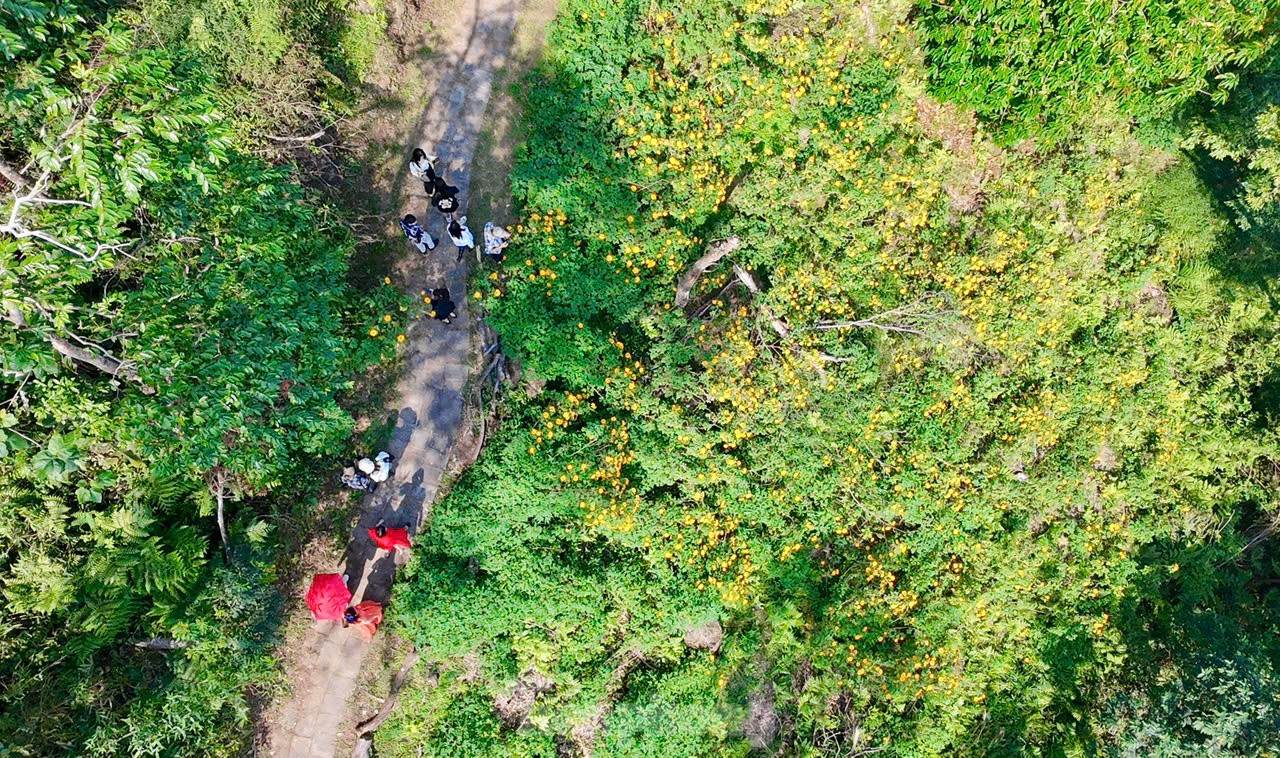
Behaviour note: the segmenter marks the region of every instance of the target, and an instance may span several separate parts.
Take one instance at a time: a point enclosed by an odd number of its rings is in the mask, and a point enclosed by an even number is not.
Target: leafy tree
[[[369,338],[375,307],[397,302],[389,287],[365,298],[345,284],[353,239],[330,209],[302,190],[284,168],[273,168],[239,152],[203,65],[187,51],[145,47],[127,13],[34,49],[0,69],[7,94],[0,134],[10,186],[0,231],[0,300],[6,328],[0,331],[0,491],[0,589],[9,612],[2,623],[0,733],[10,749],[48,755],[75,748],[103,755],[221,755],[238,753],[249,728],[249,694],[268,690],[275,678],[270,653],[275,614],[271,528],[261,517],[311,479],[309,469],[343,448],[352,420],[338,402],[354,374],[395,353],[389,338]]]
[[[1267,0],[1234,0],[1224,3],[1205,0],[1157,0],[1119,4],[1089,0],[996,4],[975,0],[951,3],[926,1],[920,4],[921,30],[926,40],[931,89],[943,98],[966,105],[994,123],[1006,140],[1034,135],[1056,140],[1103,103],[1111,103],[1138,120],[1171,116],[1184,102],[1202,93],[1210,94],[1216,102],[1223,102],[1237,85],[1241,72],[1263,57],[1273,44],[1277,5]]]

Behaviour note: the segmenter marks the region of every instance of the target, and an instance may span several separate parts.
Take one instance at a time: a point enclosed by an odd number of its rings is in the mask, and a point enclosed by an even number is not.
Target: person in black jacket
[[[447,287],[441,287],[431,290],[430,303],[433,317],[447,324],[451,324],[453,318],[457,317],[456,310],[456,305],[451,299],[449,291]]]

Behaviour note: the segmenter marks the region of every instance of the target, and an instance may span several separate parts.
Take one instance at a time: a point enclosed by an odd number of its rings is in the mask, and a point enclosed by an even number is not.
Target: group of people
[[[388,528],[382,521],[368,530],[368,535],[379,551],[386,551],[394,555],[398,565],[405,562],[412,545],[407,527]],[[342,616],[341,622],[343,627],[354,627],[367,640],[371,640],[383,618],[383,610],[381,604],[374,601],[366,600],[360,603],[347,607]]]
[[[457,262],[461,262],[467,252],[476,249],[476,243],[465,216],[460,214],[459,188],[451,184],[435,170],[438,157],[421,148],[415,148],[410,158],[409,169],[412,176],[422,182],[433,207],[444,216],[447,232],[457,251]],[[372,458],[363,458],[343,471],[341,481],[350,488],[373,493],[379,484],[390,477],[394,457],[382,450]],[[353,606],[348,606],[342,616],[343,627],[353,626],[369,640],[382,620],[382,605],[372,601],[365,601]],[[368,535],[379,551],[388,551],[395,555],[398,563],[406,556],[411,544],[407,527],[389,528],[381,523],[368,530]],[[502,263],[511,235],[500,226],[488,221],[483,228],[483,257],[496,264]],[[420,253],[425,254],[435,249],[438,244],[415,215],[407,213],[399,223],[406,238]],[[447,287],[443,285],[430,290],[428,299],[434,318],[448,325],[457,317],[456,306]],[[477,262],[482,260],[481,253],[477,251]]]
[[[467,215],[457,215],[460,208],[459,188],[451,184],[436,171],[437,156],[421,148],[415,148],[411,155],[409,166],[410,175],[422,182],[431,204],[445,219],[446,231],[457,250],[457,261],[461,262],[467,252],[476,249],[476,242],[473,234],[467,223]],[[510,235],[503,227],[487,221],[483,229],[483,256],[499,265],[504,259],[504,252],[510,240]],[[436,248],[437,242],[414,214],[406,214],[400,222],[401,228],[409,242],[424,254]],[[442,311],[433,305],[433,309],[440,320],[448,322],[452,315],[442,315]],[[477,260],[482,258],[478,251]],[[433,301],[437,294],[433,291]]]
[[[341,477],[342,483],[353,489],[373,493],[379,484],[387,480],[391,473],[394,457],[385,451],[381,451],[372,459],[366,457],[361,459],[353,466],[349,466],[345,468]]]

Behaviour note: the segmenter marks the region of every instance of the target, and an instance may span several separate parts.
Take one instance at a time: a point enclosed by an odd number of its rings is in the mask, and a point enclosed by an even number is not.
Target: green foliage
[[[371,72],[378,49],[384,38],[387,20],[382,4],[379,0],[367,0],[367,2],[354,3],[346,10],[337,41],[337,47],[341,54],[342,68],[351,79],[357,82],[364,81]]]
[[[926,43],[931,88],[942,98],[962,103],[996,124],[1005,140],[1037,135],[1056,140],[1102,104],[1112,103],[1134,118],[1149,119],[1172,115],[1181,104],[1200,94],[1210,94],[1215,102],[1224,102],[1238,83],[1242,71],[1261,58],[1273,45],[1277,4],[1269,0],[1152,0],[1120,4],[1090,0],[1062,2],[991,3],[980,0],[920,3],[921,27]]]
[[[1246,232],[1255,231],[1274,236],[1278,223],[1276,206],[1280,199],[1280,107],[1276,104],[1280,89],[1280,60],[1273,55],[1268,63],[1246,77],[1240,91],[1225,103],[1189,117],[1189,125],[1181,145],[1201,154],[1213,181],[1221,186],[1233,188],[1223,200],[1237,226]]]
[[[204,62],[183,48],[149,48],[129,15],[78,26],[0,68],[5,95],[0,131],[7,166],[20,177],[2,212],[11,221],[0,235],[0,407],[0,588],[8,612],[0,626],[0,742],[16,754],[49,755],[75,750],[101,756],[238,755],[251,729],[249,697],[268,694],[277,676],[270,656],[277,614],[269,523],[259,518],[282,507],[304,511],[314,470],[346,447],[353,421],[339,403],[353,376],[394,355],[393,335],[368,336],[373,321],[400,303],[390,286],[361,296],[345,284],[354,241],[333,211],[292,181],[290,172],[239,152]],[[219,496],[225,501],[231,544],[222,547],[213,515]],[[166,653],[134,646],[152,638],[179,643]]]
[[[39,0],[3,0],[0,4],[0,60],[13,60],[34,49],[39,49],[42,42],[74,29],[77,13],[82,9],[75,4],[58,0],[46,3]]]
[[[1199,76],[1226,64],[1232,33],[1188,24],[1148,53],[1178,52],[1189,73],[1141,69],[1082,92],[1070,123],[1037,111],[1065,136],[1052,150],[1006,149],[980,131],[971,112],[931,100],[909,60],[915,35],[939,22],[940,6],[926,6],[917,22],[899,5],[850,14],[822,4],[727,2],[681,5],[573,0],[561,8],[543,64],[523,84],[526,135],[511,181],[522,210],[505,270],[478,275],[472,293],[521,365],[525,386],[508,391],[494,441],[434,512],[390,622],[437,655],[458,686],[415,695],[432,716],[402,710],[379,734],[379,749],[399,756],[445,748],[452,732],[485,735],[485,754],[525,754],[539,740],[590,746],[601,755],[744,755],[762,746],[794,755],[1051,755],[1203,748],[1245,754],[1274,752],[1274,558],[1268,535],[1280,500],[1280,439],[1268,416],[1280,346],[1276,305],[1256,281],[1241,278],[1230,221],[1196,163],[1139,143],[1127,118],[1094,97],[1107,87],[1128,105],[1180,103]],[[525,729],[494,728],[494,705],[526,681],[550,681],[531,704]],[[679,279],[710,245],[735,236],[741,245],[698,279],[686,308],[672,304]],[[725,626],[716,655],[685,648],[684,632],[714,616]],[[1209,646],[1186,629],[1202,617],[1257,644]],[[1073,33],[1137,34],[1137,13],[1102,31],[1079,20],[1063,11]],[[968,63],[938,61],[957,82]],[[895,31],[869,41],[868,26]],[[1021,61],[1011,75],[1038,75]],[[1195,701],[1177,712],[1179,692]]]

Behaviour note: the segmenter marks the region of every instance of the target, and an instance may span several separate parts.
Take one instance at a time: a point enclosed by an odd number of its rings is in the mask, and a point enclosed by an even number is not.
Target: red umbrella
[[[379,536],[376,527],[368,530],[369,537],[375,544],[379,548],[384,550],[393,551],[399,548],[410,548],[411,544],[407,529],[403,528],[387,528],[384,535]]]
[[[352,595],[341,576],[337,574],[321,574],[315,576],[306,596],[307,603],[316,620],[327,620],[334,621],[341,620],[344,612],[352,599]]]

